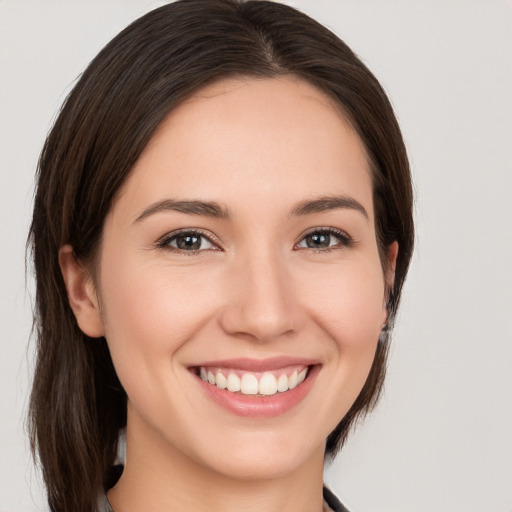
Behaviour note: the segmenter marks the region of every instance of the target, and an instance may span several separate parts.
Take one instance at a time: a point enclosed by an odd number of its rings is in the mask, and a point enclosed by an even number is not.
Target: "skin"
[[[387,266],[380,262],[375,233],[370,165],[363,144],[333,102],[313,86],[292,76],[275,79],[240,79],[219,82],[203,90],[174,110],[159,127],[123,186],[106,220],[96,281],[73,257],[69,245],[61,249],[60,260],[71,304],[81,329],[91,336],[106,336],[117,372],[128,396],[127,456],[125,472],[108,496],[116,512],[179,510],[272,510],[320,511],[325,440],[355,400],[369,373],[380,331],[386,320],[385,291],[392,283],[397,244],[389,246]],[[277,356],[305,357],[317,361],[320,369],[306,397],[288,412],[273,418],[240,417],[218,405],[203,392],[189,367],[204,361],[241,357],[264,359]],[[164,199],[213,201],[229,212],[229,218],[165,210],[147,214],[147,208]],[[202,250],[185,252],[160,243],[169,233],[188,228],[200,229],[211,241],[203,240]],[[340,207],[298,215],[290,214],[302,202],[334,195],[347,198],[365,208]],[[332,227],[350,238],[350,243],[332,233],[328,248],[309,248],[304,235]]]

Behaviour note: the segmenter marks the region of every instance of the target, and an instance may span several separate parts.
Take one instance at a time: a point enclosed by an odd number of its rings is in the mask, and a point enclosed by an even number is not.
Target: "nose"
[[[264,254],[260,251],[236,262],[229,270],[229,276],[226,281],[228,298],[220,314],[220,323],[223,330],[228,334],[262,343],[270,341],[293,333],[298,330],[300,320],[299,309],[294,297],[293,284],[287,264],[278,255],[266,250]]]

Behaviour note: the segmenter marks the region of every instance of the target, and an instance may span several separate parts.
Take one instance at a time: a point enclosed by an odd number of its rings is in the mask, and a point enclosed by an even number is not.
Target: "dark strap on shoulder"
[[[324,499],[331,509],[335,512],[349,512],[348,510],[339,500],[328,488],[324,486],[323,489],[323,495]]]

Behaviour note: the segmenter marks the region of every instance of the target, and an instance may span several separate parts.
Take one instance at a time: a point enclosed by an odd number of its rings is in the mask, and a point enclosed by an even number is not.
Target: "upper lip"
[[[259,372],[276,370],[290,366],[296,365],[311,366],[319,364],[319,360],[287,356],[279,356],[265,359],[237,358],[219,360],[207,361],[191,366],[194,367],[206,367],[229,368],[253,372]]]

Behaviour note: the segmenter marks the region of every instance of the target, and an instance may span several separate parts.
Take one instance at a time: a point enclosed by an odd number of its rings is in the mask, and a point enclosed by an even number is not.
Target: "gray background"
[[[290,2],[329,26],[357,52],[380,79],[392,99],[408,145],[417,193],[417,246],[392,349],[385,395],[376,411],[359,428],[327,474],[326,480],[354,512],[457,511],[471,512],[512,511],[512,3],[507,0],[306,0]],[[30,217],[34,171],[39,151],[50,123],[77,75],[110,38],[136,17],[164,2],[145,0],[0,0],[0,497],[0,512],[45,511],[40,480],[30,461],[23,425],[32,361],[32,346],[27,347],[31,324],[31,280],[24,282],[24,245]]]

